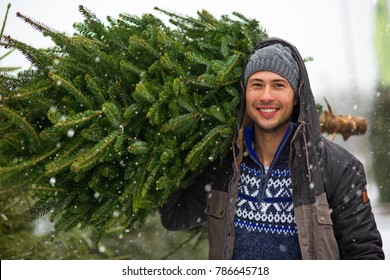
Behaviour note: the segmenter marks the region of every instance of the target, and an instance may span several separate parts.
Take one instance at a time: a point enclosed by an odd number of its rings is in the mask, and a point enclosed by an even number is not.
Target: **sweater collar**
[[[255,128],[253,124],[248,126],[246,126],[244,131],[245,135],[245,142],[244,140],[245,147],[247,151],[253,159],[260,162],[260,160],[254,149],[255,137]],[[291,138],[292,132],[296,128],[296,124],[294,123],[290,123],[275,153],[274,158],[276,158],[279,154],[282,149],[287,145],[289,141],[286,141]]]

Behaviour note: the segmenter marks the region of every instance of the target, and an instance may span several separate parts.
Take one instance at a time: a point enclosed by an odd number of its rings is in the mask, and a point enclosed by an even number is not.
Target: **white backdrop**
[[[312,56],[315,60],[307,64],[314,94],[318,96],[325,96],[329,99],[334,94],[341,91],[351,91],[355,93],[367,93],[375,87],[377,74],[375,54],[373,47],[373,39],[375,0],[259,0],[255,1],[235,0],[216,1],[210,0],[183,1],[161,0],[128,1],[116,0],[105,1],[89,0],[68,0],[64,1],[48,0],[9,0],[0,2],[0,11],[4,14],[6,4],[10,2],[12,6],[6,28],[4,33],[36,47],[46,47],[51,45],[51,41],[16,17],[16,11],[29,16],[56,30],[66,32],[70,34],[74,32],[72,23],[82,21],[82,17],[77,9],[81,3],[104,21],[107,15],[115,17],[122,12],[139,15],[146,13],[152,13],[162,17],[163,15],[153,10],[155,6],[184,15],[196,16],[196,11],[205,9],[218,17],[223,14],[229,14],[233,11],[241,12],[245,16],[259,20],[261,25],[267,29],[269,36],[277,36],[289,41],[297,46],[303,57]],[[16,65],[24,68],[28,67],[27,61],[20,55],[16,53],[7,59],[2,61],[3,65]]]

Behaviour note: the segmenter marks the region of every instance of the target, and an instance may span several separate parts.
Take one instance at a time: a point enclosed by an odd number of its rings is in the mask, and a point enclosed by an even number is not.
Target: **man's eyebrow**
[[[248,82],[257,82],[255,81],[259,82],[263,82],[263,79],[257,78],[253,78],[248,80],[250,81]]]

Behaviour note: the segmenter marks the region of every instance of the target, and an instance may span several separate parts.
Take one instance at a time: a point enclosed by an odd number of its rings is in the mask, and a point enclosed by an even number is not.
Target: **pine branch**
[[[177,99],[177,103],[183,108],[187,111],[191,113],[195,113],[195,110],[196,112],[198,106],[195,105],[197,104],[193,104],[191,98],[190,94],[187,93],[185,89],[181,89],[179,95],[179,91],[176,95],[178,95]]]
[[[0,105],[0,114],[2,114],[7,118],[13,121],[27,136],[31,143],[32,144],[39,144],[40,141],[37,133],[33,126],[21,115],[9,108],[4,105]]]
[[[90,149],[80,155],[76,160],[71,166],[71,170],[76,173],[89,171],[93,166],[97,164],[104,159],[104,155],[109,147],[113,143],[120,132],[118,131],[114,131],[103,139],[98,143]]]
[[[142,75],[141,74],[144,70],[141,69],[136,66],[130,62],[121,60],[123,61],[120,61],[120,65],[121,69],[123,72],[128,71],[130,71],[138,75]]]
[[[120,125],[122,122],[122,113],[120,109],[113,103],[112,103],[107,102],[103,104],[102,109],[104,113],[108,120],[111,124],[114,129],[118,129]]]
[[[89,32],[88,31],[89,34],[93,32],[94,34],[99,35],[103,34],[104,35],[102,36],[107,35],[107,31],[102,21],[98,19],[96,15],[89,10],[84,7],[85,6],[79,5],[79,10],[82,15],[85,19]]]
[[[4,46],[5,48],[9,48],[16,49],[22,53],[32,64],[40,68],[44,68],[50,65],[52,60],[49,54],[50,54],[51,50],[47,51],[48,50],[39,50],[19,41],[14,39],[9,36],[4,36],[4,42],[0,42],[0,46]]]
[[[143,141],[136,141],[128,147],[128,152],[132,154],[138,155],[142,155],[146,154],[149,150],[149,148],[147,142]]]
[[[19,11],[18,13],[17,11],[16,16],[20,18],[30,25],[35,29],[41,32],[45,32],[51,36],[58,36],[59,33],[47,26],[43,23],[35,20],[22,14]]]
[[[2,27],[0,33],[0,39],[3,36],[6,23],[8,16],[9,11],[11,7],[11,6],[10,2],[7,6],[6,11],[3,22]]]
[[[211,116],[216,119],[220,122],[224,124],[225,122],[226,124],[226,117],[224,113],[219,106],[215,105],[212,105],[211,107],[204,110],[204,113]]]
[[[152,166],[155,164],[152,160],[147,166],[142,175],[142,176],[141,180],[136,189],[136,191],[134,195],[133,206],[133,210],[136,214],[140,209],[145,209],[149,208],[153,209],[156,204],[156,203],[147,198],[148,193],[151,188],[151,186],[155,180],[156,175],[159,170],[161,166],[160,164],[156,164],[153,168]],[[147,174],[149,174],[146,180],[145,179],[145,178]]]
[[[187,17],[181,16],[177,14],[167,11],[157,7],[154,8],[154,9],[170,17],[170,21],[174,24],[181,28],[186,29],[186,27],[191,27],[195,25],[202,25],[201,21],[191,17]],[[172,19],[174,19],[175,17],[176,21]],[[183,25],[186,24],[188,25]]]
[[[94,78],[88,74],[85,76],[86,85],[89,90],[93,95],[96,104],[102,104],[106,102],[106,98],[104,93],[100,86],[98,84],[95,78]]]
[[[146,39],[140,38],[137,36],[133,36],[129,38],[129,42],[131,47],[138,47],[143,50],[148,52],[157,59],[158,58],[160,57],[160,53],[150,44],[149,43]]]
[[[120,81],[115,81],[111,87],[110,85],[109,91],[109,95],[112,96],[119,96],[124,108],[128,107],[129,103],[130,102],[132,101],[130,97],[130,94],[124,90]]]
[[[68,231],[76,227],[80,222],[80,220],[82,220],[85,218],[86,214],[90,208],[90,206],[88,205],[84,205],[78,209],[77,213],[64,212],[60,219],[55,223],[55,229],[57,233],[59,233],[63,231]]]
[[[32,159],[28,161],[24,161],[23,163],[9,167],[0,167],[0,174],[9,173],[10,173],[27,169],[28,168],[36,165],[42,161],[46,159],[52,155],[56,152],[57,152],[59,148],[57,147],[43,155]]]
[[[209,64],[209,60],[201,55],[202,54],[191,52],[186,52],[185,55],[187,59],[193,62],[198,64],[202,64],[207,66]]]
[[[15,49],[13,49],[0,56],[0,60],[4,59],[6,57],[11,54],[11,53],[15,51]]]
[[[49,78],[57,83],[57,85],[64,87],[68,92],[70,94],[84,106],[89,109],[93,109],[93,105],[91,101],[79,90],[75,88],[73,84],[64,78],[56,74],[52,71],[51,70],[48,74]]]
[[[78,113],[74,115],[70,116],[66,118],[60,118],[58,122],[55,123],[55,127],[62,129],[74,128],[79,127],[87,123],[91,120],[97,117],[102,116],[100,115],[104,112],[104,108],[103,111],[99,110],[93,111],[95,110],[88,110],[81,113]]]
[[[192,165],[191,162],[197,157],[201,154],[205,152],[207,146],[209,145],[213,146],[214,144],[210,142],[226,127],[223,125],[218,125],[209,131],[201,141],[194,146],[194,147],[188,155],[185,160],[188,165]],[[193,166],[197,168],[197,165]]]
[[[228,60],[226,64],[222,68],[219,72],[217,79],[219,81],[223,84],[226,85],[227,82],[233,84],[233,83],[237,83],[240,78],[240,72],[238,73],[233,73],[234,78],[232,81],[231,75],[232,71],[237,69],[237,64],[241,62],[242,62],[243,57],[237,54],[233,54]]]
[[[33,95],[40,94],[45,91],[49,89],[52,86],[50,85],[46,85],[35,89],[35,88],[29,91],[20,91],[12,92],[12,95],[6,96],[8,95],[3,96],[0,101],[6,102],[7,101],[11,100],[24,99],[28,99],[32,97]]]
[[[0,67],[0,73],[3,72],[12,72],[20,69],[20,67]]]
[[[152,103],[156,100],[155,98],[156,92],[155,94],[156,88],[157,87],[152,87],[154,86],[149,83],[149,84],[142,83],[138,83],[136,86],[136,88],[133,94],[133,98],[138,102],[141,103],[143,102]]]
[[[193,112],[195,113],[190,113],[179,116],[173,119],[169,120],[169,122],[162,127],[162,132],[165,132],[174,131],[178,132],[184,128],[184,129],[190,127],[198,120],[201,115],[199,112]]]
[[[46,172],[45,170],[45,175],[49,177],[62,171],[69,168],[80,155],[82,153],[85,151],[84,142],[81,140],[75,143],[75,145],[71,145],[67,150],[58,156],[45,166]]]

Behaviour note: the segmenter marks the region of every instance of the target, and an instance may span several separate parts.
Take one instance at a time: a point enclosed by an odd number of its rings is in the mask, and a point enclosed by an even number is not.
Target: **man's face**
[[[268,71],[261,71],[253,74],[248,79],[246,91],[246,109],[249,116],[258,128],[267,132],[274,132],[277,130],[287,129],[288,125],[291,121],[293,110],[294,98],[294,92],[291,86],[287,80],[278,74]]]

